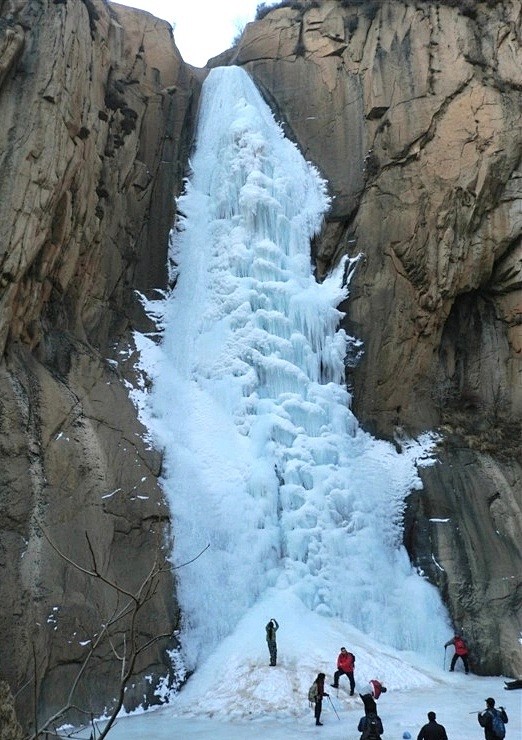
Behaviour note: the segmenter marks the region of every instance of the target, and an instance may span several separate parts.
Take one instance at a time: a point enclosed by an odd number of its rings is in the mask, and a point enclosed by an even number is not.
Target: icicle
[[[350,409],[350,397],[344,383],[346,352],[360,352],[360,344],[339,328],[343,315],[337,308],[346,297],[357,259],[344,261],[321,285],[315,281],[310,261],[310,240],[319,230],[329,204],[324,181],[283,134],[246,72],[237,68],[212,69],[205,82],[190,182],[178,205],[184,217],[172,234],[171,261],[176,284],[161,316],[165,327],[162,358],[157,364],[152,404],[157,438],[165,450],[164,486],[170,499],[174,524],[174,562],[185,562],[209,542],[209,553],[178,572],[178,596],[185,622],[181,637],[189,668],[197,662],[200,651],[218,643],[267,588],[289,588],[317,614],[339,617],[397,647],[429,649],[445,634],[444,620],[431,618],[437,593],[413,572],[401,547],[401,515],[404,496],[418,484],[415,444],[400,456],[391,445],[376,441],[360,429]],[[402,591],[415,592],[416,613],[408,615],[401,598]]]

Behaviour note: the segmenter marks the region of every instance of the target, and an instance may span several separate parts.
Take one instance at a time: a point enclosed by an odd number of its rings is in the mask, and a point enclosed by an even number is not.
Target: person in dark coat
[[[268,646],[270,658],[270,666],[276,666],[277,658],[277,652],[276,633],[279,628],[278,622],[273,618],[266,624],[266,638]]]
[[[316,726],[322,726],[320,719],[322,708],[322,698],[330,695],[324,691],[325,673],[319,673],[312,686],[309,693],[309,698],[314,704],[314,713]]]
[[[376,713],[371,712],[360,718],[358,725],[358,731],[362,733],[360,739],[361,740],[381,740],[381,736],[384,731],[381,719]]]
[[[457,661],[459,658],[462,660],[466,674],[470,673],[469,672],[468,656],[469,652],[466,642],[460,635],[456,634],[452,639],[445,643],[444,647],[446,648],[450,645],[454,645],[455,651],[454,655],[453,655],[449,671],[453,672]]]
[[[417,740],[448,740],[445,728],[440,724],[436,722],[436,713],[430,710],[427,715],[429,721],[421,729],[417,737]]]
[[[334,683],[331,685],[335,688],[339,688],[339,680],[340,676],[345,675],[347,676],[350,684],[350,696],[354,695],[355,684],[354,675],[354,670],[355,656],[344,647],[341,647],[337,662],[337,670],[334,675]]]
[[[522,689],[522,679],[515,679],[517,680],[510,681],[506,681],[504,682],[505,684],[504,689],[509,690]]]
[[[483,711],[478,713],[478,722],[484,729],[485,740],[498,740],[498,736],[493,732],[493,718],[497,712],[505,725],[508,723],[508,718],[504,708],[502,706],[498,711],[495,707],[495,698],[490,697],[485,700],[486,704],[486,709]]]

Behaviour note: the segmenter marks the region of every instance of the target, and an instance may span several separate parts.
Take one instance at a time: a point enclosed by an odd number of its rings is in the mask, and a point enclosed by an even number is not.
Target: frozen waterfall
[[[181,640],[189,668],[233,630],[239,619],[267,592],[286,591],[299,598],[310,613],[338,619],[398,649],[430,653],[447,639],[448,622],[437,591],[415,572],[402,545],[402,514],[405,496],[420,485],[416,467],[428,454],[430,440],[413,441],[399,454],[391,444],[378,441],[360,429],[350,409],[350,397],[344,384],[344,360],[350,339],[339,326],[342,316],[337,307],[346,296],[355,261],[348,260],[320,285],[313,277],[309,241],[318,232],[329,203],[324,180],[284,135],[245,70],[233,67],[213,69],[204,83],[195,149],[185,193],[178,201],[180,217],[172,233],[171,258],[172,293],[150,308],[160,317],[164,337],[151,370],[155,386],[148,400],[148,424],[165,453],[163,485],[171,505],[174,533],[173,563],[185,563],[209,544],[203,556],[178,571],[178,596],[184,617]]]

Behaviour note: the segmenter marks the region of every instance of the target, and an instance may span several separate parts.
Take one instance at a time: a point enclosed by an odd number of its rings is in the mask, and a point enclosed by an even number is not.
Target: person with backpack
[[[366,714],[371,713],[377,713],[376,701],[382,693],[386,693],[387,689],[378,679],[371,679],[369,683],[362,687],[359,693],[364,705]]]
[[[324,691],[325,673],[319,673],[309,690],[308,695],[308,700],[314,704],[314,713],[316,726],[322,726],[320,719],[322,708],[322,698],[330,695]]]
[[[469,652],[466,642],[461,635],[455,634],[453,638],[444,644],[445,650],[449,645],[454,644],[455,652],[452,659],[449,671],[453,673],[458,657],[462,660],[466,674],[470,673],[469,672],[468,656]]]
[[[375,712],[371,712],[360,718],[358,725],[358,731],[361,732],[360,740],[381,740],[381,735],[384,731],[381,719]]]
[[[266,637],[270,658],[270,666],[276,666],[277,656],[277,652],[276,633],[279,627],[278,622],[273,618],[266,624]]]
[[[505,726],[508,722],[508,718],[504,708],[501,705],[500,710],[495,708],[495,699],[490,697],[485,700],[486,704],[486,709],[478,714],[478,722],[484,729],[485,740],[502,740],[506,735]]]
[[[448,740],[445,727],[436,722],[436,716],[435,712],[431,711],[427,714],[429,722],[422,727],[417,737],[417,740]]]
[[[355,657],[352,653],[347,651],[345,647],[341,647],[339,655],[337,659],[337,670],[334,675],[334,683],[330,685],[335,688],[339,688],[339,680],[340,676],[345,675],[348,677],[350,685],[350,696],[354,695],[355,686],[354,673],[354,669]]]

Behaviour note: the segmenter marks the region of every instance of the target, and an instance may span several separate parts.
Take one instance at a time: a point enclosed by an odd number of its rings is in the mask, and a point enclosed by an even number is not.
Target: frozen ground
[[[307,699],[307,689],[319,671],[325,672],[330,683],[339,648],[344,645],[356,655],[356,681],[359,686],[371,678],[379,678],[389,689],[378,701],[378,709],[384,725],[384,740],[399,739],[408,731],[415,740],[420,727],[426,722],[426,711],[435,710],[438,719],[446,728],[449,740],[471,740],[484,737],[475,713],[485,707],[485,699],[490,696],[506,708],[509,719],[506,737],[510,740],[522,739],[522,691],[505,691],[503,677],[466,676],[458,663],[455,674],[443,670],[445,649],[440,645],[440,666],[429,662],[417,654],[400,652],[379,644],[356,630],[333,620],[312,615],[283,594],[275,594],[263,601],[242,620],[235,631],[210,655],[171,704],[160,709],[119,719],[110,734],[111,740],[179,739],[248,740],[289,740],[302,737],[318,737],[340,740],[358,740],[357,724],[363,713],[359,696],[349,698],[346,677],[341,678],[339,691],[329,687],[332,705],[327,697],[323,703],[322,727],[316,727]],[[280,623],[278,635],[278,666],[269,668],[264,626],[270,617],[276,617]],[[446,655],[446,670],[453,651],[448,648]]]

